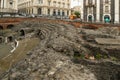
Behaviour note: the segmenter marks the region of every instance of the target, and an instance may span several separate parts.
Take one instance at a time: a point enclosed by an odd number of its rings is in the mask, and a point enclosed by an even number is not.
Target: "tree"
[[[80,12],[76,11],[74,13],[78,19],[79,17],[80,19]]]

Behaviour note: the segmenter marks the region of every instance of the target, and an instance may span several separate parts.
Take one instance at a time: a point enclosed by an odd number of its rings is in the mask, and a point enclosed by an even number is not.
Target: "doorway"
[[[104,22],[106,23],[110,23],[110,16],[109,15],[105,15],[104,18]]]
[[[92,22],[93,19],[92,15],[89,15],[88,18],[88,22]]]

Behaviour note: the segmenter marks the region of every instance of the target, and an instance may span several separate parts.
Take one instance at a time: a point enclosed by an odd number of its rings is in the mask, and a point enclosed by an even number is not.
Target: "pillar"
[[[38,14],[38,9],[35,7],[33,7],[33,14]]]
[[[4,4],[2,3],[4,3],[3,0],[1,0],[1,8],[4,8]]]
[[[96,16],[96,22],[100,22],[100,0],[95,0],[97,1],[96,4],[96,11],[97,9]]]
[[[51,17],[53,14],[53,10],[54,9],[50,8],[50,13]]]
[[[4,8],[9,8],[10,6],[8,5],[10,5],[9,1],[5,0],[4,1]],[[7,5],[7,3],[8,3],[8,4]]]
[[[120,3],[119,5],[119,0],[115,0],[115,16],[114,14],[115,22],[113,23],[119,23],[119,16],[120,18],[119,11],[120,13],[119,8]]]
[[[82,0],[81,3],[81,17],[82,21],[84,17],[83,13],[84,15],[84,9],[83,11],[84,7],[83,9],[84,4],[83,1],[85,0]]]

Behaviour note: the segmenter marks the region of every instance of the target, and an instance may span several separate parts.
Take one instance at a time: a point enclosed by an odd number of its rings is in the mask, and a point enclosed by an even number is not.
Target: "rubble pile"
[[[112,28],[111,32],[107,32],[106,29],[103,28],[95,30],[89,29],[85,29],[84,27],[80,28],[76,28],[73,26],[60,23],[55,23],[45,22],[33,23],[31,27],[31,25],[28,25],[32,23],[27,22],[29,23],[23,24],[18,25],[21,26],[20,28],[24,27],[25,29],[25,24],[26,26],[34,30],[32,32],[24,33],[24,28],[23,31],[24,35],[21,36],[25,36],[31,33],[33,33],[33,34],[30,38],[34,37],[38,37],[40,40],[39,46],[38,46],[29,52],[27,53],[27,57],[23,60],[18,63],[11,68],[8,74],[1,78],[3,80],[89,80],[119,80],[120,78],[120,65],[119,60],[120,54],[118,53],[120,49],[119,38],[119,30],[118,33],[116,28],[115,31]],[[108,58],[115,57],[118,61],[118,62],[110,60],[104,60],[105,55],[107,59]],[[108,40],[101,42],[103,38],[108,39]],[[114,53],[108,52],[112,49]],[[19,29],[15,29],[19,34]],[[92,61],[90,56],[94,57]],[[100,60],[97,60],[98,56]],[[113,40],[118,41],[118,43]],[[112,42],[107,42],[109,41],[114,41]],[[117,52],[116,48],[117,49],[119,50]],[[103,44],[100,43],[105,43]]]

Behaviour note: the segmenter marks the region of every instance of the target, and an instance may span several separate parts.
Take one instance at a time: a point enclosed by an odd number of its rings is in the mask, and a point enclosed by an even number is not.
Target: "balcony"
[[[87,7],[96,7],[96,4],[94,3],[88,3],[84,5]]]

